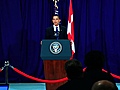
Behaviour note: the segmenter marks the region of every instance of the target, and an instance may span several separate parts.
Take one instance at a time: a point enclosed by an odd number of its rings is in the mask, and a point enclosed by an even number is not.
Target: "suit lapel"
[[[53,25],[51,29],[53,30],[51,30],[53,35],[54,35],[54,30]]]
[[[61,38],[62,28],[60,24],[59,26],[60,30],[59,34],[59,38]]]
[[[59,24],[60,31],[61,33],[62,29],[61,24],[60,26]]]

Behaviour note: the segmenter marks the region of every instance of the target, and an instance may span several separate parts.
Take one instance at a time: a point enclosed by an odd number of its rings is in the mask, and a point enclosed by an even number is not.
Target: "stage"
[[[46,90],[46,84],[44,83],[9,83],[9,90]],[[117,83],[117,85],[119,89],[120,90],[120,83]]]

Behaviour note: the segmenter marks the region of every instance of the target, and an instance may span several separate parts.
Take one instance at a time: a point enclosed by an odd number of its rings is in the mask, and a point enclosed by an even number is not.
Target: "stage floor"
[[[47,84],[43,83],[9,83],[9,90],[46,90],[46,86],[45,85]]]
[[[9,90],[46,90],[46,84],[44,83],[9,83]],[[117,85],[119,89],[120,90],[120,83],[117,83]]]
[[[118,88],[118,90],[120,90],[120,83],[116,83],[116,84]]]

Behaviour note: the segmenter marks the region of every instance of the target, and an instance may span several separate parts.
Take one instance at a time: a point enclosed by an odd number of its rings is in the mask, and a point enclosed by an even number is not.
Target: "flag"
[[[74,55],[75,51],[74,38],[74,28],[73,15],[72,2],[71,0],[70,0],[69,11],[68,22],[67,31],[68,39],[69,39],[71,43],[72,55],[70,59],[72,59]]]

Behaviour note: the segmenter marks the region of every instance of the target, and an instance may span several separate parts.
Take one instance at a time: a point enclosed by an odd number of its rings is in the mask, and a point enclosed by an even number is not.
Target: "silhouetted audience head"
[[[74,59],[72,60],[70,60],[65,63],[65,68],[67,75],[68,78],[70,79],[74,79],[81,78],[83,73],[82,66],[82,65],[78,60]]]
[[[99,51],[95,50],[88,52],[85,56],[85,60],[84,61],[85,65],[89,68],[101,68],[105,65],[104,64],[105,59],[103,53]]]
[[[97,82],[93,84],[92,89],[93,90],[118,90],[116,86],[111,82],[107,80],[99,80],[101,81],[97,81]]]
[[[83,76],[82,64],[77,60],[75,59],[71,60],[68,60],[65,64],[65,69],[67,76],[69,80],[64,84],[58,87],[56,90],[84,90],[84,82],[83,84],[84,81],[82,76]]]

